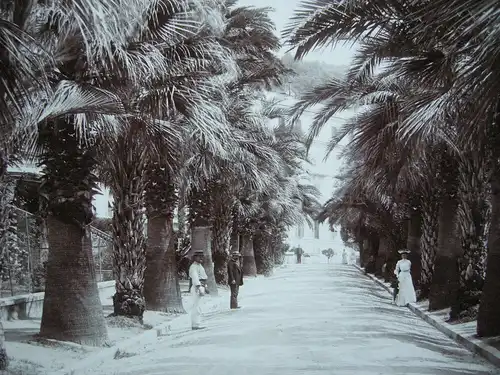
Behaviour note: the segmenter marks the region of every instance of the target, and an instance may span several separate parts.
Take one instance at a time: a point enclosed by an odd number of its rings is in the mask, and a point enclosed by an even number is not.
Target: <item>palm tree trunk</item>
[[[257,277],[257,270],[255,257],[254,250],[254,243],[251,234],[243,234],[241,237],[242,246],[243,264],[243,274],[246,276],[252,276]]]
[[[486,275],[480,303],[477,322],[477,333],[479,337],[487,337],[500,335],[500,238],[500,167],[496,159],[495,162],[490,184],[491,188],[491,220],[488,238],[488,249],[486,265]]]
[[[439,205],[434,193],[429,195],[429,196],[422,200],[422,208],[423,218],[421,242],[421,261],[420,288],[419,299],[424,299],[428,298],[433,275],[436,252],[438,241],[438,221]]]
[[[375,275],[380,277],[384,276],[382,271],[383,267],[383,265],[387,262],[389,255],[391,251],[391,245],[390,241],[387,237],[383,236],[382,236],[379,241],[379,246],[376,254],[375,265]]]
[[[459,194],[460,201],[458,219],[463,255],[459,262],[459,287],[457,298],[450,311],[450,320],[464,319],[473,320],[477,318],[476,306],[479,304],[483,285],[484,264],[483,260],[486,254],[485,240],[487,223],[489,219],[489,205],[487,201],[487,196],[485,166],[481,159],[476,158],[475,155],[468,155],[472,157],[461,161],[460,166]]]
[[[174,211],[178,201],[178,194],[168,169],[162,163],[154,162],[147,167],[148,177],[148,184],[146,190],[146,201],[148,221],[147,230],[146,265],[144,287],[144,294],[147,310],[164,311],[168,313],[185,313],[180,288],[176,257],[176,239],[174,233]]]
[[[113,234],[113,263],[115,278],[115,285],[116,291],[113,297],[114,315],[130,317],[142,322],[145,309],[145,303],[143,294],[144,282],[144,276],[146,265],[146,252],[144,206],[144,198],[142,193],[144,189],[144,180],[138,174],[137,178],[130,178],[129,181],[134,181],[128,186],[123,184],[121,190],[113,189],[113,216],[112,220]]]
[[[269,246],[269,240],[268,235],[262,232],[257,232],[254,236],[253,243],[256,265],[256,269],[258,274],[262,274],[265,276],[269,276],[272,274],[273,268],[272,260],[270,255]]]
[[[228,283],[227,267],[231,237],[233,227],[232,218],[232,207],[221,201],[214,204],[214,213],[212,221],[212,232],[213,236],[212,249],[212,253],[214,264],[214,271],[216,283],[222,285],[227,285]]]
[[[4,176],[0,181],[0,253],[0,260],[4,261],[3,260],[7,253],[9,240],[9,233],[11,225],[11,213],[12,209],[10,205],[11,205],[14,199],[15,191],[15,183]]]
[[[42,212],[49,215],[46,220],[49,249],[47,264],[44,301],[40,332],[41,337],[59,340],[76,342],[81,344],[100,346],[107,342],[107,332],[98,290],[93,259],[90,234],[87,229],[93,218],[92,198],[95,194],[96,178],[93,172],[96,164],[94,151],[81,143],[72,119],[65,118],[57,121],[44,124],[40,130],[38,139],[45,151],[41,158],[44,165],[44,174],[41,187],[41,202]]]
[[[413,282],[416,288],[420,289],[421,269],[421,253],[420,244],[422,232],[422,223],[421,208],[419,204],[415,203],[410,208],[410,213],[408,222],[408,226],[407,249],[410,251],[409,258],[412,264],[411,271]]]
[[[203,265],[207,275],[207,286],[209,293],[213,296],[218,296],[218,290],[217,285],[215,280],[214,269],[214,265],[212,260],[211,237],[211,226],[194,226],[191,230],[191,245],[192,251],[203,250],[204,254],[204,263]]]
[[[14,197],[14,185],[6,178],[5,174],[7,166],[5,165],[4,171],[0,176],[0,260],[3,261],[8,245],[8,236],[10,224],[10,209],[9,205],[12,201]],[[6,370],[8,366],[8,359],[5,347],[5,341],[3,325],[0,320],[0,371]],[[3,153],[0,150],[0,155]],[[0,162],[2,162],[1,158]]]
[[[365,267],[367,263],[367,259],[366,253],[368,253],[368,252],[364,245],[364,241],[362,239],[358,241],[357,242],[360,255],[360,267]]]
[[[211,223],[212,199],[207,189],[202,190],[192,189],[189,201],[189,220],[191,231],[191,253],[197,250],[202,250],[204,253],[204,267],[208,277],[207,284],[208,289],[211,295],[218,295],[218,290],[214,272],[214,264],[212,258],[212,228]]]
[[[7,369],[9,361],[5,347],[5,339],[4,328],[2,323],[0,320],[0,371],[4,371]]]
[[[41,321],[40,336],[61,341],[70,341],[85,345],[101,346],[105,344],[108,337],[97,284],[93,260],[90,233],[81,229],[77,225],[59,221],[50,215],[47,219],[48,233],[48,239],[50,246],[48,261],[43,312]]]
[[[457,242],[456,222],[457,218],[458,202],[455,195],[445,194],[442,200],[438,218],[439,228],[437,253],[436,254],[433,278],[429,295],[429,311],[434,311],[450,307],[455,299],[458,288],[458,259],[460,255],[460,246]]]
[[[230,251],[233,252],[239,252],[241,251],[240,246],[240,234],[235,226],[236,225],[233,225],[232,234],[231,232]]]
[[[147,310],[162,311],[169,313],[185,313],[182,302],[182,298],[177,270],[175,246],[175,242],[173,236],[173,215],[162,215],[154,216],[151,213],[148,217],[147,231],[148,233],[147,239],[146,266],[144,286],[144,294]]]
[[[363,237],[358,240],[358,246],[363,249],[363,256],[364,260],[362,261],[364,265],[365,271],[367,273],[374,274],[376,267],[376,257],[378,252],[380,241],[379,237],[371,237],[368,239]]]

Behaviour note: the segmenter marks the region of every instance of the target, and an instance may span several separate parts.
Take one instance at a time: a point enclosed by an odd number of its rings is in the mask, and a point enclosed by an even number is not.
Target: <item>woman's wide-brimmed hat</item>
[[[236,251],[232,251],[234,252],[231,252],[231,256],[234,257],[241,257],[241,256],[240,252]]]
[[[410,252],[410,250],[406,249],[402,249],[397,252],[400,254],[409,254]]]
[[[196,250],[193,252],[193,256],[203,256],[204,254],[203,250]]]

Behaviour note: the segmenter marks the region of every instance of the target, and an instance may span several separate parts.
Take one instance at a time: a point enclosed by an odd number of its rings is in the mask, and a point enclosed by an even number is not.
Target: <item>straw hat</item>
[[[406,249],[402,249],[397,252],[400,254],[409,254],[410,252],[410,250]]]

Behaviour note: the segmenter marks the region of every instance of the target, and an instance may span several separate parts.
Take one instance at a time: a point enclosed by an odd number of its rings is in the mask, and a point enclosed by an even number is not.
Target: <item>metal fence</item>
[[[0,258],[0,298],[43,291],[45,280],[45,266],[49,251],[44,221],[38,216],[14,206],[10,206],[9,215],[9,225]],[[96,228],[91,227],[92,244],[97,281],[113,280],[112,263],[112,239],[110,235]]]

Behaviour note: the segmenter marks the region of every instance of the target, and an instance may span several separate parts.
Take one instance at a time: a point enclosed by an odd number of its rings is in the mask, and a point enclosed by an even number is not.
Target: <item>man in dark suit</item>
[[[237,299],[238,297],[239,287],[243,285],[243,276],[242,271],[240,267],[239,262],[241,256],[239,252],[236,251],[231,253],[230,259],[228,263],[228,281],[231,289],[230,306],[231,309],[238,309],[238,303]]]

